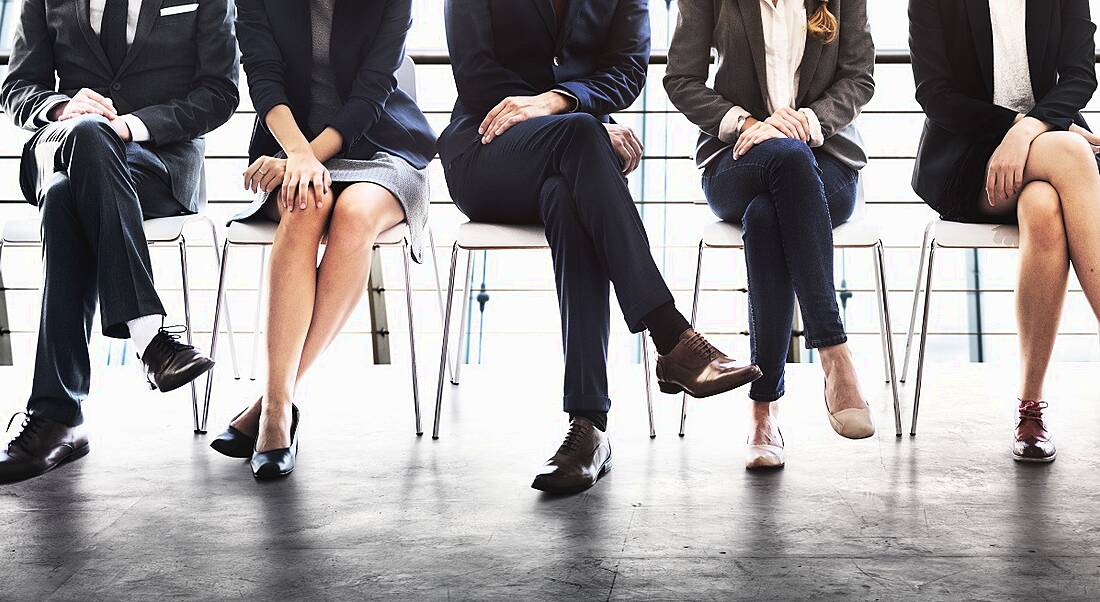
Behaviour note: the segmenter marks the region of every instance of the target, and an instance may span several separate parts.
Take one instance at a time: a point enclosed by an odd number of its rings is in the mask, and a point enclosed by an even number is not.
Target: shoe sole
[[[161,393],[167,393],[178,389],[191,383],[211,370],[216,365],[214,361],[208,359],[205,363],[198,364],[193,374],[189,374],[180,379],[178,382],[174,382],[165,387],[158,384],[156,387]]]
[[[1056,459],[1057,453],[1056,453],[1046,458],[1031,458],[1020,456],[1013,454],[1013,460],[1017,462],[1026,463],[1051,463]]]
[[[592,483],[579,487],[566,488],[552,487],[540,483],[537,478],[531,485],[532,488],[549,494],[562,495],[566,495],[580,493],[589,489],[593,486],[608,473],[614,465],[610,456],[602,466],[595,479]]]
[[[747,377],[727,388],[718,390],[700,395],[696,395],[679,384],[673,382],[663,381],[658,381],[658,387],[661,392],[667,394],[676,394],[685,393],[696,399],[702,399],[728,392],[753,382],[761,378],[763,374],[759,367],[750,372]]]
[[[21,482],[41,476],[63,465],[68,464],[87,456],[90,451],[90,445],[87,444],[81,447],[73,449],[69,455],[52,466],[43,471],[20,479],[5,481],[0,481],[0,484],[12,484]]]

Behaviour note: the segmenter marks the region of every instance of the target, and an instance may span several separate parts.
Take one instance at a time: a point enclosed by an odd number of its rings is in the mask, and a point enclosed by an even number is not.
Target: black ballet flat
[[[246,459],[251,457],[255,448],[256,439],[229,425],[226,430],[212,440],[209,447],[226,456],[233,458]],[[247,408],[233,418],[231,423],[235,421],[249,409]]]
[[[291,442],[290,447],[261,452],[253,452],[250,462],[254,477],[259,480],[277,479],[289,475],[295,468],[298,445],[297,431],[299,420],[299,411],[297,407],[292,405],[292,424],[290,434]]]

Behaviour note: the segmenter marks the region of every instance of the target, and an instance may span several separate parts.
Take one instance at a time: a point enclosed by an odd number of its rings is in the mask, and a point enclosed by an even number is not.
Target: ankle
[[[850,370],[853,365],[852,357],[849,349],[846,344],[832,346],[819,349],[819,353],[823,370],[828,374],[833,373],[839,370]]]

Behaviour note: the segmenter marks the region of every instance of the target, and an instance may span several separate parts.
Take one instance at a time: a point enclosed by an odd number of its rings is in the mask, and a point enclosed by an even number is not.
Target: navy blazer
[[[441,157],[446,165],[479,141],[477,127],[492,108],[508,96],[532,96],[554,89],[566,90],[577,99],[577,111],[589,113],[608,123],[610,114],[628,108],[639,95],[646,79],[650,46],[648,0],[568,0],[566,10],[559,23],[554,13],[552,0],[445,0],[446,33],[458,95],[451,122],[440,138],[439,147]]]
[[[411,25],[411,0],[336,0],[334,9],[330,56],[338,93],[345,104],[329,124],[343,137],[342,157],[367,160],[378,150],[403,158],[419,170],[426,167],[435,154],[435,135],[423,114],[411,98],[397,87],[396,73],[404,59],[406,35]],[[280,104],[289,106],[300,128],[306,133],[311,104],[312,36],[310,9],[308,0],[238,0],[237,33],[244,67],[257,117],[249,152],[250,161],[262,155],[272,156],[282,149],[266,126],[265,117],[271,109]]]

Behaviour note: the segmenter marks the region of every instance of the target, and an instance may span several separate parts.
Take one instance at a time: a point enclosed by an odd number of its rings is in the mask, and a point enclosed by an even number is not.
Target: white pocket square
[[[198,3],[193,3],[191,4],[187,4],[172,6],[161,9],[160,16],[168,16],[196,11],[199,5]]]

